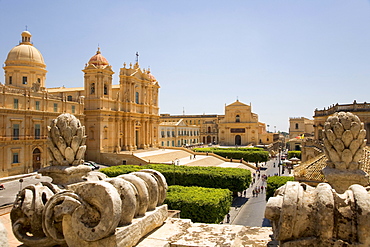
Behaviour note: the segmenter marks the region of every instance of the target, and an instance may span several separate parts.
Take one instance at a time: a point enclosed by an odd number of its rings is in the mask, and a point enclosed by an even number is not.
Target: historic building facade
[[[159,126],[160,134],[159,132],[160,144],[163,147],[187,147],[197,145],[201,142],[199,140],[200,134],[200,130],[199,126],[186,124],[184,120],[180,119],[179,121],[167,122],[161,122]]]
[[[324,127],[325,122],[329,116],[331,116],[336,112],[350,112],[356,115],[360,118],[360,121],[364,123],[364,129],[366,130],[366,134],[367,144],[370,144],[370,104],[365,102],[363,103],[357,103],[356,100],[351,104],[334,104],[328,107],[321,110],[315,109],[314,114],[314,126],[313,124],[314,132],[314,136],[311,138],[305,138],[302,142],[302,162],[310,160],[323,153],[323,136],[322,131]]]
[[[212,143],[230,146],[238,145],[242,146],[251,145],[267,145],[274,142],[274,134],[266,132],[266,125],[258,121],[258,115],[251,111],[251,106],[244,103],[237,101],[229,105],[225,106],[225,115],[179,115],[161,114],[161,121],[166,122],[179,121],[180,119],[184,119],[185,123],[196,125],[200,127],[200,139],[203,144]]]
[[[141,69],[138,63],[120,68],[119,85],[112,85],[112,79],[113,71],[107,60],[102,56],[99,50],[88,62],[83,70],[84,74],[84,86],[77,88],[46,88],[46,65],[40,51],[34,47],[31,41],[31,34],[26,30],[22,34],[22,41],[9,52],[3,68],[5,73],[5,84],[0,84],[0,176],[5,176],[29,172],[47,166],[46,130],[52,119],[56,118],[60,113],[70,113],[75,115],[86,127],[88,149],[86,153],[86,159],[98,161],[102,153],[115,153],[125,150],[145,149],[158,146],[158,137],[159,115],[158,98],[159,84],[149,70]]]
[[[304,139],[304,138],[313,137],[314,135],[314,120],[303,117],[293,117],[289,119],[289,139],[288,143],[289,147],[289,150],[294,150],[298,151],[302,149],[302,143]]]
[[[161,122],[177,122],[183,120],[185,124],[194,125],[199,127],[199,142],[205,144],[214,143],[218,143],[218,125],[219,119],[223,117],[218,115],[205,115],[207,114],[199,115],[179,115],[161,114],[160,116]]]
[[[314,134],[314,120],[303,117],[291,117],[289,120],[289,138],[295,138],[299,136],[300,137],[304,136],[309,137],[313,136]]]
[[[50,92],[56,95],[63,93],[72,98],[82,95],[85,97],[85,122],[86,132],[88,136],[87,141],[88,148],[86,154],[87,159],[99,162],[101,154],[106,153],[118,153],[121,151],[131,151],[139,149],[146,149],[150,147],[157,147],[159,142],[158,135],[159,115],[158,98],[159,84],[149,70],[141,69],[138,63],[120,68],[119,85],[112,85],[112,76],[114,73],[106,58],[98,50],[96,54],[90,58],[84,69],[84,87],[78,88],[58,88],[50,89]]]
[[[31,34],[26,31],[22,33],[22,41],[9,52],[3,68],[5,73],[5,84],[0,84],[0,177],[23,173],[31,172],[47,165],[46,130],[52,119],[56,118],[59,114],[65,112],[72,113],[83,122],[84,118],[84,101],[83,97],[76,97],[68,101],[64,94],[56,96],[48,92],[45,87],[46,67],[42,54],[35,48],[31,42]]]
[[[220,144],[230,146],[235,145],[239,146],[256,145],[264,145],[269,144],[273,142],[273,133],[267,133],[265,124],[258,121],[258,115],[252,112],[251,105],[244,104],[244,103],[237,101],[229,105],[225,106],[225,113],[224,118],[221,119],[219,123],[219,131]]]
[[[355,99],[352,104],[337,104],[329,106],[327,109],[320,110],[316,109],[314,113],[314,134],[316,140],[322,140],[322,131],[324,127],[324,124],[327,118],[332,115],[336,112],[351,112],[359,117],[362,123],[364,123],[364,127],[367,133],[366,139],[368,144],[370,143],[370,103],[357,103]]]

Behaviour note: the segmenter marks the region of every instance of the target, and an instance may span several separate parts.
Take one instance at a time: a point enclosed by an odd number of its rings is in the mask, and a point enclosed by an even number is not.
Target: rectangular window
[[[35,104],[36,102],[36,110],[40,110],[40,101],[36,101]]]
[[[13,124],[13,140],[19,140],[19,124]]]
[[[40,124],[35,124],[35,139],[40,139],[41,133],[41,128]]]
[[[14,109],[18,109],[19,107],[18,103],[18,99],[14,99]]]
[[[12,163],[19,163],[19,154],[17,153],[13,153],[13,158]]]
[[[75,106],[72,106],[72,114],[75,114]]]
[[[136,92],[135,95],[135,103],[138,104],[139,104],[139,92]]]
[[[22,77],[22,82],[23,84],[27,84],[27,77],[25,76]]]
[[[56,103],[54,103],[54,112],[57,112],[58,110],[58,104]]]
[[[9,84],[12,84],[12,76],[9,76]]]

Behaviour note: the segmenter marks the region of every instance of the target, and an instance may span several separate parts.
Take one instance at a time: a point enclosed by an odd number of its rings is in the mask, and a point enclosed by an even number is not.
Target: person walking
[[[230,214],[228,212],[227,217],[227,222],[225,223],[230,223]]]

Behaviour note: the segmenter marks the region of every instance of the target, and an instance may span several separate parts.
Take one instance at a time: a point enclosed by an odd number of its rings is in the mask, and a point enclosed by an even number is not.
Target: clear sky
[[[259,120],[269,125],[271,130],[287,131],[289,127],[289,117],[312,117],[316,108],[322,109],[336,103],[370,102],[370,4],[368,0],[219,0],[140,0],[134,1],[120,0],[98,1],[70,0],[40,1],[0,0],[0,59],[4,62],[10,49],[17,45],[26,26],[33,36],[32,41],[44,56],[48,71],[46,87],[83,87],[83,66],[96,52],[98,45],[115,72],[113,84],[118,84],[118,73],[124,62],[135,62],[135,53],[140,52],[139,63],[142,68],[149,68],[160,84],[160,112],[174,114],[197,114],[224,114],[224,106],[238,100],[247,104],[252,103],[252,112],[259,114]]]

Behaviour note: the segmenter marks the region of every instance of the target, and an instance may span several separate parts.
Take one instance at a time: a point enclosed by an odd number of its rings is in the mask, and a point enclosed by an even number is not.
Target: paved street
[[[21,186],[19,179],[3,183],[5,190],[0,190],[0,206],[6,205],[14,202],[17,194],[22,186],[22,188],[23,188],[31,184],[35,184],[44,181],[51,182],[51,178],[42,176],[40,179],[35,178],[36,176],[34,175],[29,177],[23,178],[23,182]]]
[[[268,220],[264,218],[264,213],[266,204],[265,195],[265,191],[257,196],[253,197],[252,190],[257,186],[266,186],[267,184],[262,179],[258,179],[256,182],[247,189],[245,197],[241,196],[235,199],[233,203],[233,207],[230,213],[231,217],[231,221],[230,224],[239,225],[259,227],[271,226]],[[264,174],[272,176],[278,172],[278,159],[276,158],[267,162],[266,166],[261,166],[268,169],[261,171],[261,176]],[[283,175],[288,175],[286,171]],[[275,162],[275,167],[273,166]]]

